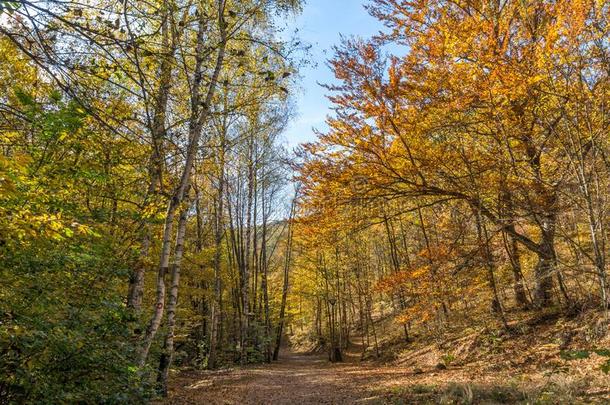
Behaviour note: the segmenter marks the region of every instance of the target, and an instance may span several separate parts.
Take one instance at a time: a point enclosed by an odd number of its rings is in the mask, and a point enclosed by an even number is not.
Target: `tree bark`
[[[227,129],[226,114],[223,118],[223,126],[221,129],[221,133],[218,168],[218,187],[215,202],[214,237],[215,243],[215,247],[213,263],[214,273],[214,299],[211,310],[210,329],[210,346],[208,360],[208,369],[215,369],[217,366],[217,348],[219,340],[219,319],[221,300],[221,267],[222,245],[224,234],[224,223],[223,219],[224,211],[225,166],[226,134]]]
[[[505,248],[510,262],[513,275],[513,287],[516,305],[524,309],[529,308],[530,304],[526,293],[520,259],[519,246],[517,240],[513,235],[516,234],[514,212],[512,198],[505,186],[505,182],[502,182],[502,188],[500,194],[500,210],[503,214],[504,219],[507,224],[505,229],[502,230],[502,234]]]
[[[187,207],[182,212],[179,219],[177,232],[174,258],[174,262],[172,268],[172,279],[167,308],[167,331],[159,364],[157,381],[158,385],[158,390],[161,395],[167,396],[167,386],[169,371],[173,359],[174,349],[175,321],[175,317],[178,300],[178,292],[180,279],[181,265],[183,255],[187,221],[189,208]]]
[[[537,306],[543,308],[552,305],[553,274],[555,267],[555,258],[554,241],[556,221],[554,215],[545,215],[541,221],[541,240],[539,245],[538,262],[534,271],[536,280],[534,296],[535,302]]]
[[[518,243],[515,238],[509,235],[505,232],[503,232],[505,246],[511,265],[513,276],[513,288],[515,296],[515,301],[518,306],[524,309],[530,308],[530,303],[528,299],[525,287],[525,283],[522,270]]]
[[[494,271],[495,267],[488,234],[480,212],[476,211],[475,214],[479,246],[487,269],[488,281],[493,294],[493,298],[491,307],[493,312],[498,315],[505,329],[509,328],[498,292]]]
[[[281,342],[285,320],[285,311],[289,286],[289,276],[292,257],[293,224],[293,220],[295,215],[297,198],[298,196],[298,190],[293,199],[289,216],[288,230],[284,263],[282,296],[281,300],[279,318],[276,333],[276,341],[272,359],[278,361]]]
[[[205,13],[201,9],[197,38],[196,57],[191,104],[191,116],[189,122],[189,142],[187,148],[185,162],[180,180],[168,204],[164,227],[160,264],[157,277],[157,290],[153,316],[150,321],[142,345],[139,364],[143,367],[146,362],[150,348],[158,330],[164,313],[166,287],[165,286],[165,275],[168,270],[170,255],[170,245],[176,211],[184,199],[185,194],[190,184],[190,177],[202,133],[202,128],[209,115],[209,107],[213,97],[224,60],[227,39],[226,34],[226,24],[224,18],[224,0],[218,0],[218,24],[221,38],[214,71],[209,83],[206,97],[202,104],[200,89],[203,79],[202,66],[205,52],[204,33],[206,29],[206,24],[204,18]]]
[[[262,199],[261,203],[262,207],[262,224],[261,247],[261,269],[262,271],[261,286],[263,296],[264,336],[264,355],[266,363],[270,363],[272,359],[271,342],[271,332],[270,315],[268,289],[268,271],[267,248],[267,221],[268,217],[266,204],[265,187],[265,175],[263,170],[263,176]]]
[[[163,2],[163,20],[161,28],[162,42],[161,63],[159,67],[159,83],[155,95],[153,119],[151,124],[149,120],[152,148],[149,167],[149,182],[146,200],[162,187],[163,159],[163,143],[166,136],[166,118],[169,96],[172,85],[172,76],[175,52],[177,48],[176,37],[170,33],[175,31],[175,27],[169,13],[167,2]],[[143,233],[141,245],[140,257],[130,277],[127,301],[127,306],[138,314],[141,312],[146,266],[145,262],[149,252],[150,242],[151,237],[147,219],[144,219]],[[148,201],[144,203],[145,207]]]

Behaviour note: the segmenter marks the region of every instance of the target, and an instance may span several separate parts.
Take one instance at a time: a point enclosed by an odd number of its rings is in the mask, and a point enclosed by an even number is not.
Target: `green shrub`
[[[46,404],[69,403],[138,403],[144,401],[148,390],[141,383],[138,369],[134,365],[129,323],[133,320],[125,309],[119,294],[119,282],[125,282],[124,274],[107,258],[112,256],[103,246],[83,247],[88,245],[47,243],[38,241],[32,248],[13,251],[0,251],[0,275],[3,281],[0,287],[0,403],[33,403]]]

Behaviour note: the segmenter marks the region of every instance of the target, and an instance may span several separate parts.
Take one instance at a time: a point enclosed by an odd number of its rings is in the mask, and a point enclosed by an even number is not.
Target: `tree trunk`
[[[218,177],[218,187],[215,205],[214,234],[215,247],[213,263],[214,275],[214,299],[211,310],[210,323],[210,343],[208,361],[208,369],[215,369],[217,366],[217,348],[219,340],[219,320],[221,300],[221,266],[222,244],[224,232],[224,225],[223,220],[224,210],[225,166],[226,132],[227,128],[225,115],[221,132]]]
[[[169,371],[173,359],[174,349],[175,317],[178,300],[178,293],[180,277],[181,265],[183,254],[186,229],[188,214],[188,208],[185,208],[181,213],[178,225],[174,258],[174,262],[172,268],[172,278],[167,309],[167,333],[165,337],[162,354],[160,358],[157,381],[159,393],[164,396],[167,396],[167,386]]]
[[[592,174],[588,177],[585,165],[587,161],[586,156],[582,153],[583,149],[582,145],[579,149],[577,168],[577,175],[579,182],[581,192],[586,203],[590,235],[594,256],[594,263],[597,273],[600,290],[600,295],[603,309],[607,318],[608,307],[609,303],[608,299],[607,282],[607,278],[605,264],[606,259],[604,254],[605,246],[604,239],[603,216],[598,214],[604,210],[599,206],[602,205],[600,196],[599,175],[594,165]],[[592,140],[591,146],[593,163],[596,160],[597,150]],[[598,209],[596,210],[591,188],[594,186]]]
[[[247,348],[250,344],[250,330],[251,310],[249,301],[250,297],[249,291],[250,285],[250,252],[252,240],[252,217],[254,189],[253,136],[249,140],[248,153],[249,157],[247,183],[248,188],[246,206],[246,221],[244,243],[245,241],[245,248],[243,256],[242,277],[241,291],[242,293],[242,311],[241,334],[242,338],[240,360],[241,364],[246,364],[248,361],[248,355]]]
[[[538,262],[535,268],[535,273],[536,281],[534,297],[536,305],[541,308],[547,307],[552,304],[552,300],[553,280],[552,276],[555,269],[555,252],[554,247],[555,225],[555,218],[553,214],[543,217],[541,225],[541,240],[539,245],[540,249],[538,253]]]
[[[513,276],[513,287],[516,304],[523,309],[529,308],[530,304],[526,293],[521,265],[518,241],[513,235],[516,233],[515,224],[515,218],[512,197],[505,184],[505,180],[502,179],[500,197],[499,210],[502,214],[501,216],[507,225],[502,231],[504,246],[511,264]]]
[[[268,271],[267,248],[267,221],[268,217],[265,196],[265,184],[264,171],[263,174],[263,178],[262,199],[261,203],[262,207],[262,224],[261,247],[261,266],[262,272],[261,287],[263,296],[264,326],[264,354],[266,363],[270,363],[272,359],[271,344],[271,333],[268,288]]]
[[[161,63],[159,67],[159,83],[155,95],[153,119],[152,124],[149,120],[149,126],[151,134],[152,148],[149,167],[149,182],[146,199],[156,192],[157,188],[161,189],[163,168],[163,143],[166,136],[166,118],[169,96],[172,84],[173,60],[177,45],[175,37],[170,33],[175,30],[174,23],[170,24],[169,11],[167,2],[163,2],[163,12],[164,16],[161,29],[163,53]],[[151,237],[147,219],[144,219],[143,233],[139,260],[131,275],[128,291],[127,306],[132,309],[138,314],[141,312],[146,266],[145,262],[149,252],[150,242]],[[145,207],[148,201],[144,203]]]
[[[185,163],[179,183],[173,195],[168,204],[164,227],[163,238],[159,268],[157,278],[157,291],[153,314],[144,337],[140,355],[139,363],[142,367],[146,362],[150,348],[158,330],[164,313],[166,287],[165,286],[165,275],[168,270],[170,255],[170,245],[176,211],[184,199],[185,194],[190,184],[190,176],[198,148],[203,126],[209,114],[209,109],[224,60],[226,44],[226,24],[224,20],[224,0],[219,0],[218,21],[221,38],[214,72],[210,81],[206,97],[201,106],[200,89],[203,79],[202,68],[205,51],[204,33],[207,29],[203,11],[199,11],[200,17],[197,37],[196,62],[194,73],[191,116],[189,123],[189,142],[187,147]]]
[[[524,309],[528,309],[530,305],[525,288],[523,274],[521,266],[519,247],[518,243],[515,238],[504,233],[504,237],[509,239],[505,243],[510,262],[513,275],[513,288],[515,296],[515,301],[518,306]]]
[[[285,319],[285,312],[289,283],[289,276],[292,252],[293,220],[295,214],[298,192],[297,190],[293,199],[288,221],[288,233],[286,243],[286,248],[284,264],[282,297],[281,300],[279,318],[276,334],[276,341],[273,356],[273,360],[278,360]]]
[[[493,298],[491,307],[493,312],[498,315],[505,329],[509,328],[498,292],[494,271],[495,266],[489,243],[490,243],[488,233],[480,212],[476,211],[475,214],[479,246],[487,269],[488,281],[493,294]]]
[[[387,236],[390,249],[391,259],[394,274],[398,274],[400,270],[400,260],[398,254],[398,249],[396,241],[396,237],[394,232],[394,228],[390,226],[388,218],[384,210],[383,217]],[[400,310],[403,311],[406,309],[406,304],[404,288],[402,286],[398,286],[397,297],[399,302]],[[409,336],[408,329],[406,323],[403,323],[403,328],[405,336],[405,341],[408,342],[409,340]]]

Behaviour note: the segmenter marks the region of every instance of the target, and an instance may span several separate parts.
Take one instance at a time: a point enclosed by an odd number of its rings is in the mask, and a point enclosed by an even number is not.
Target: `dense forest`
[[[523,373],[530,363],[587,382],[585,403],[610,399],[610,281],[607,274],[610,197],[610,3],[604,0],[371,0],[364,5],[385,28],[372,38],[345,37],[328,62],[337,82],[324,85],[333,108],[324,131],[316,131],[316,140],[290,151],[283,136],[294,116],[301,67],[309,64],[308,45],[278,23],[299,13],[304,4],[297,0],[37,0],[0,2],[0,403],[146,403],[167,397],[183,369],[205,378],[216,370],[267,370],[287,352],[321,353],[330,362],[371,362],[403,361],[427,347],[434,347],[433,376],[443,384],[450,378],[435,374],[465,366],[477,355],[479,372],[512,344],[510,376]],[[476,403],[476,394],[468,387],[454,403]],[[548,357],[518,361],[516,356],[529,350]],[[547,396],[550,403],[574,403],[574,397]],[[251,403],[299,403],[308,401],[257,399]],[[577,374],[571,364],[592,364],[586,374]],[[542,396],[503,399],[544,403]],[[353,403],[356,397],[337,397],[329,403]],[[450,342],[472,340],[467,350]],[[425,373],[415,362],[414,377]]]

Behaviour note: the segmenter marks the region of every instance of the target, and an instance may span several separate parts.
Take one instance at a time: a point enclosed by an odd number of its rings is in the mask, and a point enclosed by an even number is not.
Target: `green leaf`
[[[595,349],[594,352],[599,355],[605,357],[610,357],[610,349]]]
[[[586,350],[576,350],[572,351],[561,351],[560,354],[561,358],[568,361],[582,359],[589,358],[590,356],[590,352]]]
[[[605,373],[605,374],[609,374],[610,372],[610,360],[608,360],[600,367],[601,371]]]

